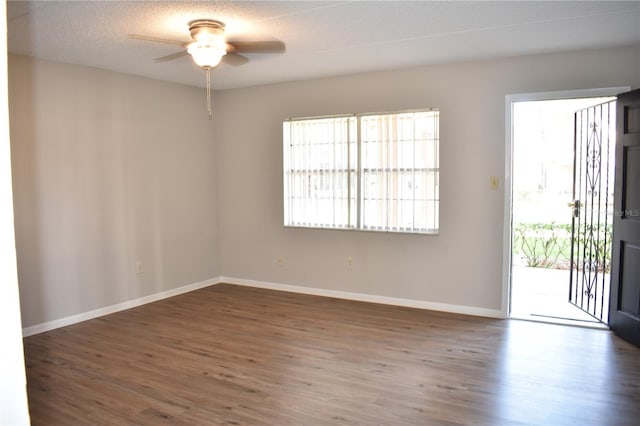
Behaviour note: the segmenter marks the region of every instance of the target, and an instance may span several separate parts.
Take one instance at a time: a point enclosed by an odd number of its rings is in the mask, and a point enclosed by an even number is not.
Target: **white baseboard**
[[[408,299],[349,292],[283,284],[227,277],[219,277],[220,283],[224,283],[290,292],[358,301],[375,303],[430,310],[484,317],[504,319],[505,317],[501,309],[490,309],[464,305],[457,305]]]
[[[46,322],[23,328],[22,332],[25,337],[81,322],[135,307],[185,293],[216,284],[221,282],[219,278],[215,278],[200,282],[161,292],[135,299],[109,306],[78,314]]]
[[[23,337],[29,336],[103,316],[167,298],[213,285],[223,283],[275,290],[358,301],[391,305],[438,311],[485,317],[505,319],[504,313],[499,309],[491,309],[462,305],[457,305],[375,295],[284,284],[228,277],[219,277],[204,281],[161,292],[113,305],[23,328]]]

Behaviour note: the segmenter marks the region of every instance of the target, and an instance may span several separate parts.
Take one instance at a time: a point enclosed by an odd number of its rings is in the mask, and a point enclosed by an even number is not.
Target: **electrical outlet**
[[[278,255],[277,262],[278,266],[283,267],[284,267],[285,261],[285,257],[281,255],[279,257]]]
[[[349,256],[346,260],[346,265],[347,269],[351,270],[353,267],[353,258]]]
[[[136,262],[136,274],[142,274],[144,271],[143,262],[139,260],[137,261]]]

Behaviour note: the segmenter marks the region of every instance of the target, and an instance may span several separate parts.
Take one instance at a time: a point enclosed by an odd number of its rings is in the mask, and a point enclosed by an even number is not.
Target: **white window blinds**
[[[439,221],[439,112],[434,110],[338,117],[327,117],[284,121],[284,225],[291,226],[341,228],[396,232],[437,233]]]
[[[363,116],[360,120],[362,195],[362,203],[361,228],[366,229],[403,232],[436,232],[438,224],[438,111]]]
[[[357,129],[355,116],[303,120],[295,120],[284,123],[284,182],[285,204],[285,225],[293,226],[343,228],[354,228],[356,221],[356,167],[357,163],[356,142]]]

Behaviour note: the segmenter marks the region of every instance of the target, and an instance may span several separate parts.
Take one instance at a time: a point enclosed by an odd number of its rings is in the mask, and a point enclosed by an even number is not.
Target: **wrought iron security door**
[[[612,238],[612,218],[614,179],[615,135],[616,126],[615,121],[616,109],[615,100],[584,109],[575,113],[574,131],[575,147],[573,201],[569,204],[573,209],[570,284],[569,301],[573,304],[602,322],[607,322],[608,314],[610,278],[609,279]]]

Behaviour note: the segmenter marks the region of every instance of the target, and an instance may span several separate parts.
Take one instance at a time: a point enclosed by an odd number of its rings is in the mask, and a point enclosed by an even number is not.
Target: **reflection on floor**
[[[511,303],[511,317],[515,318],[558,323],[580,325],[592,327],[607,327],[596,319],[568,301],[570,272],[566,270],[535,268],[513,265],[512,270]]]

